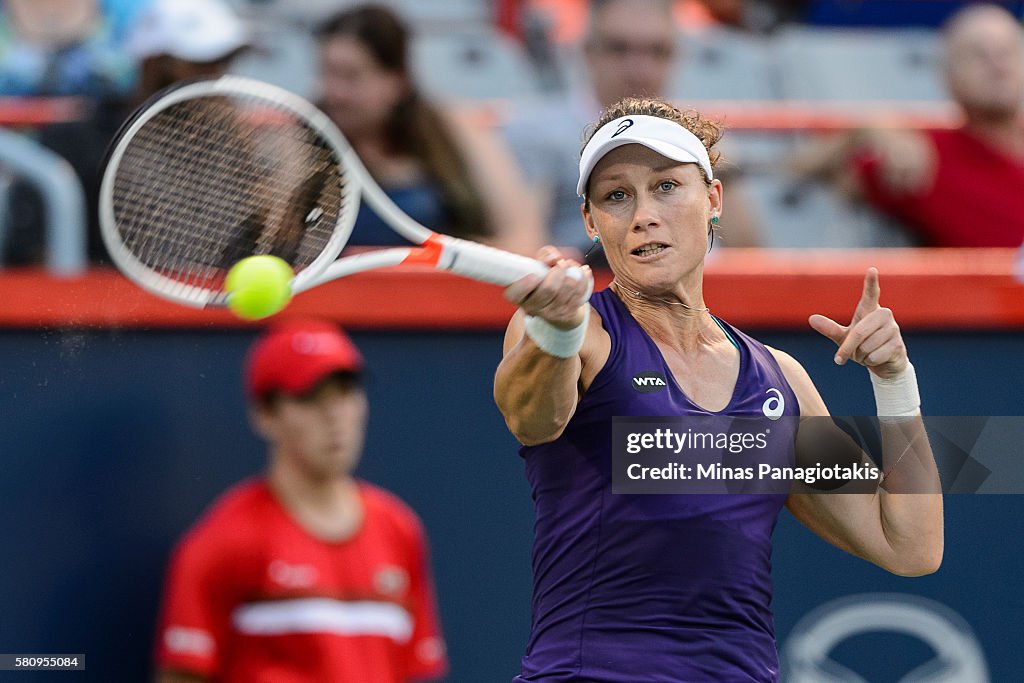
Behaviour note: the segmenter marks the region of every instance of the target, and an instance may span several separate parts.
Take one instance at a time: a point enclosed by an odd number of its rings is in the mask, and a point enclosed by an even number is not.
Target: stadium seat
[[[492,3],[481,0],[385,0],[384,4],[392,8],[418,32],[442,29],[452,30],[473,27],[494,26],[494,20]]]
[[[260,21],[268,19],[279,21],[298,23],[308,27],[313,25],[331,13],[354,3],[343,0],[304,0],[297,2],[290,0],[234,0],[233,3],[242,14]]]
[[[931,101],[947,99],[940,73],[938,35],[931,30],[841,29],[790,27],[780,32],[776,39],[783,97],[796,100],[862,101],[866,100]]]
[[[745,174],[744,183],[748,199],[761,224],[765,246],[784,248],[853,248],[910,246],[912,242],[905,232],[891,221],[882,217],[867,205],[855,205],[837,196],[830,187],[811,181],[800,181],[784,172]]]
[[[475,30],[453,31],[421,31],[416,34],[412,47],[411,61],[416,79],[427,94],[444,100],[518,99],[539,95],[542,89],[531,62],[520,45],[495,29],[479,28]]]
[[[493,9],[490,2],[483,0],[378,0],[378,3],[392,9],[416,31],[440,27],[460,27],[469,25],[480,26],[493,24]],[[356,0],[233,0],[241,11],[251,14],[277,17],[302,23],[309,26],[316,24],[331,14],[362,3]]]
[[[316,46],[307,29],[292,22],[282,21],[277,23],[260,25],[256,40],[257,48],[244,53],[232,63],[231,72],[238,75],[256,78],[289,90],[307,98],[314,97],[319,68],[316,62]]]
[[[683,34],[677,65],[673,70],[668,87],[669,97],[679,100],[694,99],[711,100],[772,100],[780,98],[779,79],[771,42],[767,38],[745,34],[724,28],[709,28]]]

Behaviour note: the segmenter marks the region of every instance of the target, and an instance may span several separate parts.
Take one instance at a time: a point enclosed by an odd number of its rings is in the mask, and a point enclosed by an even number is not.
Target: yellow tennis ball
[[[235,264],[228,273],[223,287],[228,295],[227,302],[228,308],[238,316],[248,320],[257,320],[275,314],[288,304],[292,296],[290,283],[295,275],[288,263],[278,257],[267,255],[258,255],[245,258]]]

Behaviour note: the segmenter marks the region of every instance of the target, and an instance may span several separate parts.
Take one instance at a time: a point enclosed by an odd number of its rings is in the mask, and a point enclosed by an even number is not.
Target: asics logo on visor
[[[619,125],[616,131],[611,136],[611,138],[614,138],[626,131],[629,128],[634,125],[634,121],[631,119],[624,119]]]

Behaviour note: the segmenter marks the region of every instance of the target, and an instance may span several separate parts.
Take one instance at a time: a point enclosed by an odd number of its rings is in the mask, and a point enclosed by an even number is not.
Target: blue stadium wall
[[[252,331],[0,331],[0,651],[8,653],[86,653],[86,673],[0,673],[0,681],[144,681],[150,677],[154,620],[167,556],[174,540],[226,486],[261,469],[264,455],[260,442],[249,432],[239,382],[241,359]],[[359,474],[398,493],[420,513],[430,535],[442,618],[452,665],[451,682],[508,681],[515,672],[529,627],[531,504],[516,447],[491,399],[491,378],[500,353],[499,333],[373,333],[354,334],[372,366],[370,434]],[[776,624],[780,645],[801,615],[834,597],[867,592],[908,593],[935,599],[964,616],[982,645],[994,681],[1020,680],[1019,642],[1024,634],[1024,598],[1018,581],[1024,574],[1024,497],[947,496],[946,560],[937,575],[914,579],[897,578],[824,544],[783,512],[775,536]],[[1024,360],[1021,333],[927,333],[908,336],[928,413],[952,415],[1020,415]],[[835,414],[872,413],[871,388],[862,368],[832,366],[830,343],[810,334],[760,332],[760,339],[787,350],[805,364]],[[863,638],[847,644],[835,656],[870,681],[893,680],[933,655],[926,646],[903,636]]]

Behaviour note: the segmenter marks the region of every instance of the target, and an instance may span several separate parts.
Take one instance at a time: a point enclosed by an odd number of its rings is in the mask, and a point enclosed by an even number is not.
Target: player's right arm
[[[494,397],[511,431],[522,444],[534,445],[551,441],[559,437],[573,415],[581,395],[608,355],[610,341],[597,315],[589,315],[589,305],[585,298],[592,285],[592,275],[588,267],[582,267],[583,279],[570,277],[569,269],[579,265],[563,259],[556,248],[544,247],[538,257],[552,268],[543,280],[533,275],[525,277],[505,289],[506,298],[521,307],[510,323],[505,336],[504,355],[495,375]],[[587,321],[582,347],[573,356],[562,358],[544,351],[525,331],[525,315],[537,316],[558,329],[569,330]]]
[[[789,160],[789,169],[794,175],[830,180],[848,195],[861,198],[868,194],[867,186],[872,178],[882,191],[897,196],[925,192],[932,186],[937,168],[936,151],[930,139],[919,131],[875,127],[852,130],[812,143],[797,151]],[[854,161],[858,157],[862,157],[862,161]]]

